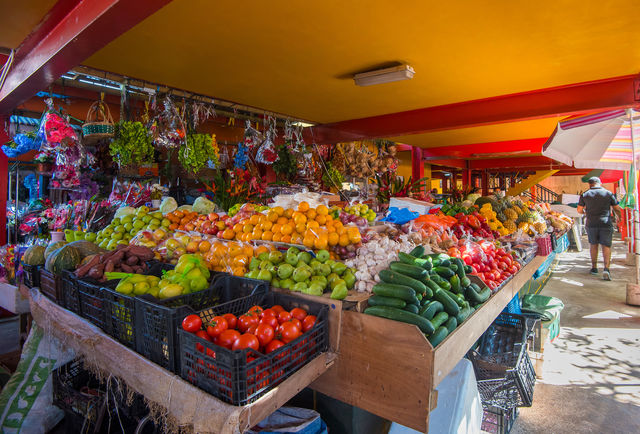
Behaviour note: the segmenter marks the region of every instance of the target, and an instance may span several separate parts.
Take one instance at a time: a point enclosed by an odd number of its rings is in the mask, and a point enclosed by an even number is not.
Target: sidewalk
[[[624,265],[626,247],[621,241],[615,241],[611,269],[613,281],[608,282],[588,273],[591,268],[586,238],[582,244],[587,247],[583,252],[566,252],[559,256],[557,267],[541,293],[559,298],[566,304],[561,316],[561,334],[545,348],[543,378],[536,383],[533,407],[522,408],[511,432],[515,434],[542,433],[640,433],[640,308],[626,305],[626,282],[633,278],[633,269]],[[598,267],[602,272],[602,259]]]

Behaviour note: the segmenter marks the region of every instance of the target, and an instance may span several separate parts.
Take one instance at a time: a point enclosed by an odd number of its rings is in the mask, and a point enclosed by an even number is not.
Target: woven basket
[[[83,136],[86,142],[94,142],[101,139],[114,137],[115,129],[113,119],[108,106],[104,101],[100,100],[93,103],[90,107],[87,116],[87,122],[84,123],[82,127]]]

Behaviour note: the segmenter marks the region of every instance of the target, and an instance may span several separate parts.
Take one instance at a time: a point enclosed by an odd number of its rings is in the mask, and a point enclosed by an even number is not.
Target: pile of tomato
[[[520,263],[509,253],[502,248],[497,246],[494,242],[483,240],[476,242],[465,240],[460,240],[459,245],[451,248],[447,252],[449,256],[461,258],[465,264],[471,266],[473,273],[477,276],[488,286],[493,290],[497,288],[505,281],[518,272],[521,268]]]
[[[267,354],[273,352],[299,337],[313,328],[318,318],[314,315],[309,315],[304,309],[297,307],[288,311],[278,304],[265,309],[257,305],[252,307],[245,313],[237,317],[230,313],[213,317],[210,322],[203,322],[199,315],[194,314],[186,316],[181,324],[183,329],[219,346],[232,350],[243,350],[248,348]],[[204,352],[204,348],[199,344],[198,351]]]

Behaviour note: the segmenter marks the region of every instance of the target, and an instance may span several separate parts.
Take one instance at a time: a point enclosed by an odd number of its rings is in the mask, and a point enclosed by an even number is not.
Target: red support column
[[[0,245],[6,244],[7,240],[6,218],[8,183],[8,159],[4,152],[0,151]],[[5,129],[5,124],[8,128],[9,115],[0,115],[0,144],[3,144],[9,141],[10,137],[8,133]]]
[[[471,174],[470,165],[468,160],[466,166],[466,167],[462,172],[462,181],[463,187],[466,187],[472,185]]]
[[[422,148],[413,146],[411,152],[412,150],[412,180],[414,181],[420,179],[424,177],[424,165]]]
[[[489,181],[488,177],[488,173],[486,170],[482,171],[482,184],[481,182],[482,189],[482,193],[483,197],[488,195]]]

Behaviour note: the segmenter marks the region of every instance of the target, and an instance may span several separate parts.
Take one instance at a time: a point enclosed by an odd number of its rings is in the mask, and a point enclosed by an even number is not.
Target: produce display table
[[[149,401],[158,405],[179,426],[191,426],[194,432],[205,433],[236,433],[245,431],[275,411],[330,368],[336,358],[335,353],[329,352],[316,357],[286,380],[255,402],[243,407],[229,405],[217,399],[117,342],[96,327],[80,317],[59,306],[41,294],[35,287],[30,293],[30,302],[32,315],[39,326],[84,357],[87,364],[105,375],[111,374],[123,380],[130,389],[145,396]]]
[[[334,366],[325,374],[310,386],[319,392],[387,419],[422,432],[427,432],[429,412],[436,407],[437,401],[436,387],[456,365],[544,261],[547,257],[537,256],[508,282],[439,345],[435,350],[416,326],[346,310],[342,314],[339,356]]]

